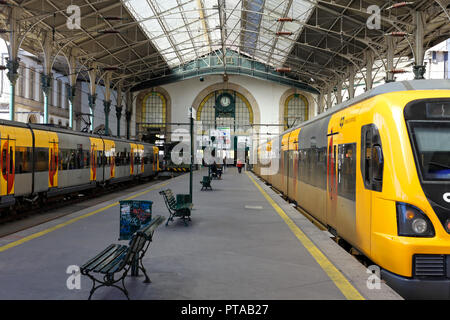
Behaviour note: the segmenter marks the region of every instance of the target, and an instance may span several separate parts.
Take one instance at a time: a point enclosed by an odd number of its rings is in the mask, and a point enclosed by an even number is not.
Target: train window
[[[3,176],[6,176],[6,172],[7,164],[6,166],[7,156],[7,149],[3,148],[2,151],[2,172]]]
[[[356,143],[349,144],[339,145],[338,168],[338,194],[341,196],[353,201],[355,201],[356,191]]]
[[[377,191],[382,191],[383,170],[384,164],[384,160],[380,136],[377,127],[373,124],[362,126],[361,133],[361,171],[366,189]]]
[[[31,154],[28,149],[30,149],[26,147],[16,147],[15,154],[15,173],[18,174],[28,173],[31,172]]]
[[[48,148],[35,148],[36,154],[36,170],[37,172],[48,171],[49,169],[49,152]]]
[[[10,147],[10,160],[9,158],[10,162],[9,167],[10,172],[8,173],[12,174],[14,169],[14,154],[13,149],[14,148]]]

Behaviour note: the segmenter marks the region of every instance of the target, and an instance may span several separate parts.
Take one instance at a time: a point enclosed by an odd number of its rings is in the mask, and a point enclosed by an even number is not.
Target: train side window
[[[2,150],[2,172],[3,176],[6,176],[6,170],[7,166],[6,163],[7,155],[7,151],[4,147]]]
[[[14,156],[13,149],[14,148],[10,147],[10,164],[9,168],[10,172],[8,173],[12,174],[13,173],[14,165]]]
[[[361,132],[361,172],[363,177],[365,188],[367,189],[381,192],[382,190],[384,159],[380,136],[378,129],[373,123],[362,127]]]

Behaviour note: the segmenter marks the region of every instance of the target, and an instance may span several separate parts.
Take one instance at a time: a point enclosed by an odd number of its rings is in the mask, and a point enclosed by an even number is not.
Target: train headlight
[[[423,237],[433,237],[435,234],[435,232],[432,224],[428,217],[418,208],[409,204],[397,202],[396,206],[397,210],[398,232],[398,236]]]

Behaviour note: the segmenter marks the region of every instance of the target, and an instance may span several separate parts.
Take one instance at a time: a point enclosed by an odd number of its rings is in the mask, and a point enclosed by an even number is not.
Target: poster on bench
[[[133,234],[138,230],[146,226],[151,221],[152,215],[152,201],[134,200],[128,201],[120,201],[120,233],[119,240],[130,240]]]

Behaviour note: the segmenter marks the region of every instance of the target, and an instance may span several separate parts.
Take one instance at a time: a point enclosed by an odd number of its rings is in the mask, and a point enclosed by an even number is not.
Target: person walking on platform
[[[238,169],[238,172],[241,173],[242,171],[243,164],[241,160],[237,160],[237,164],[236,165]]]

